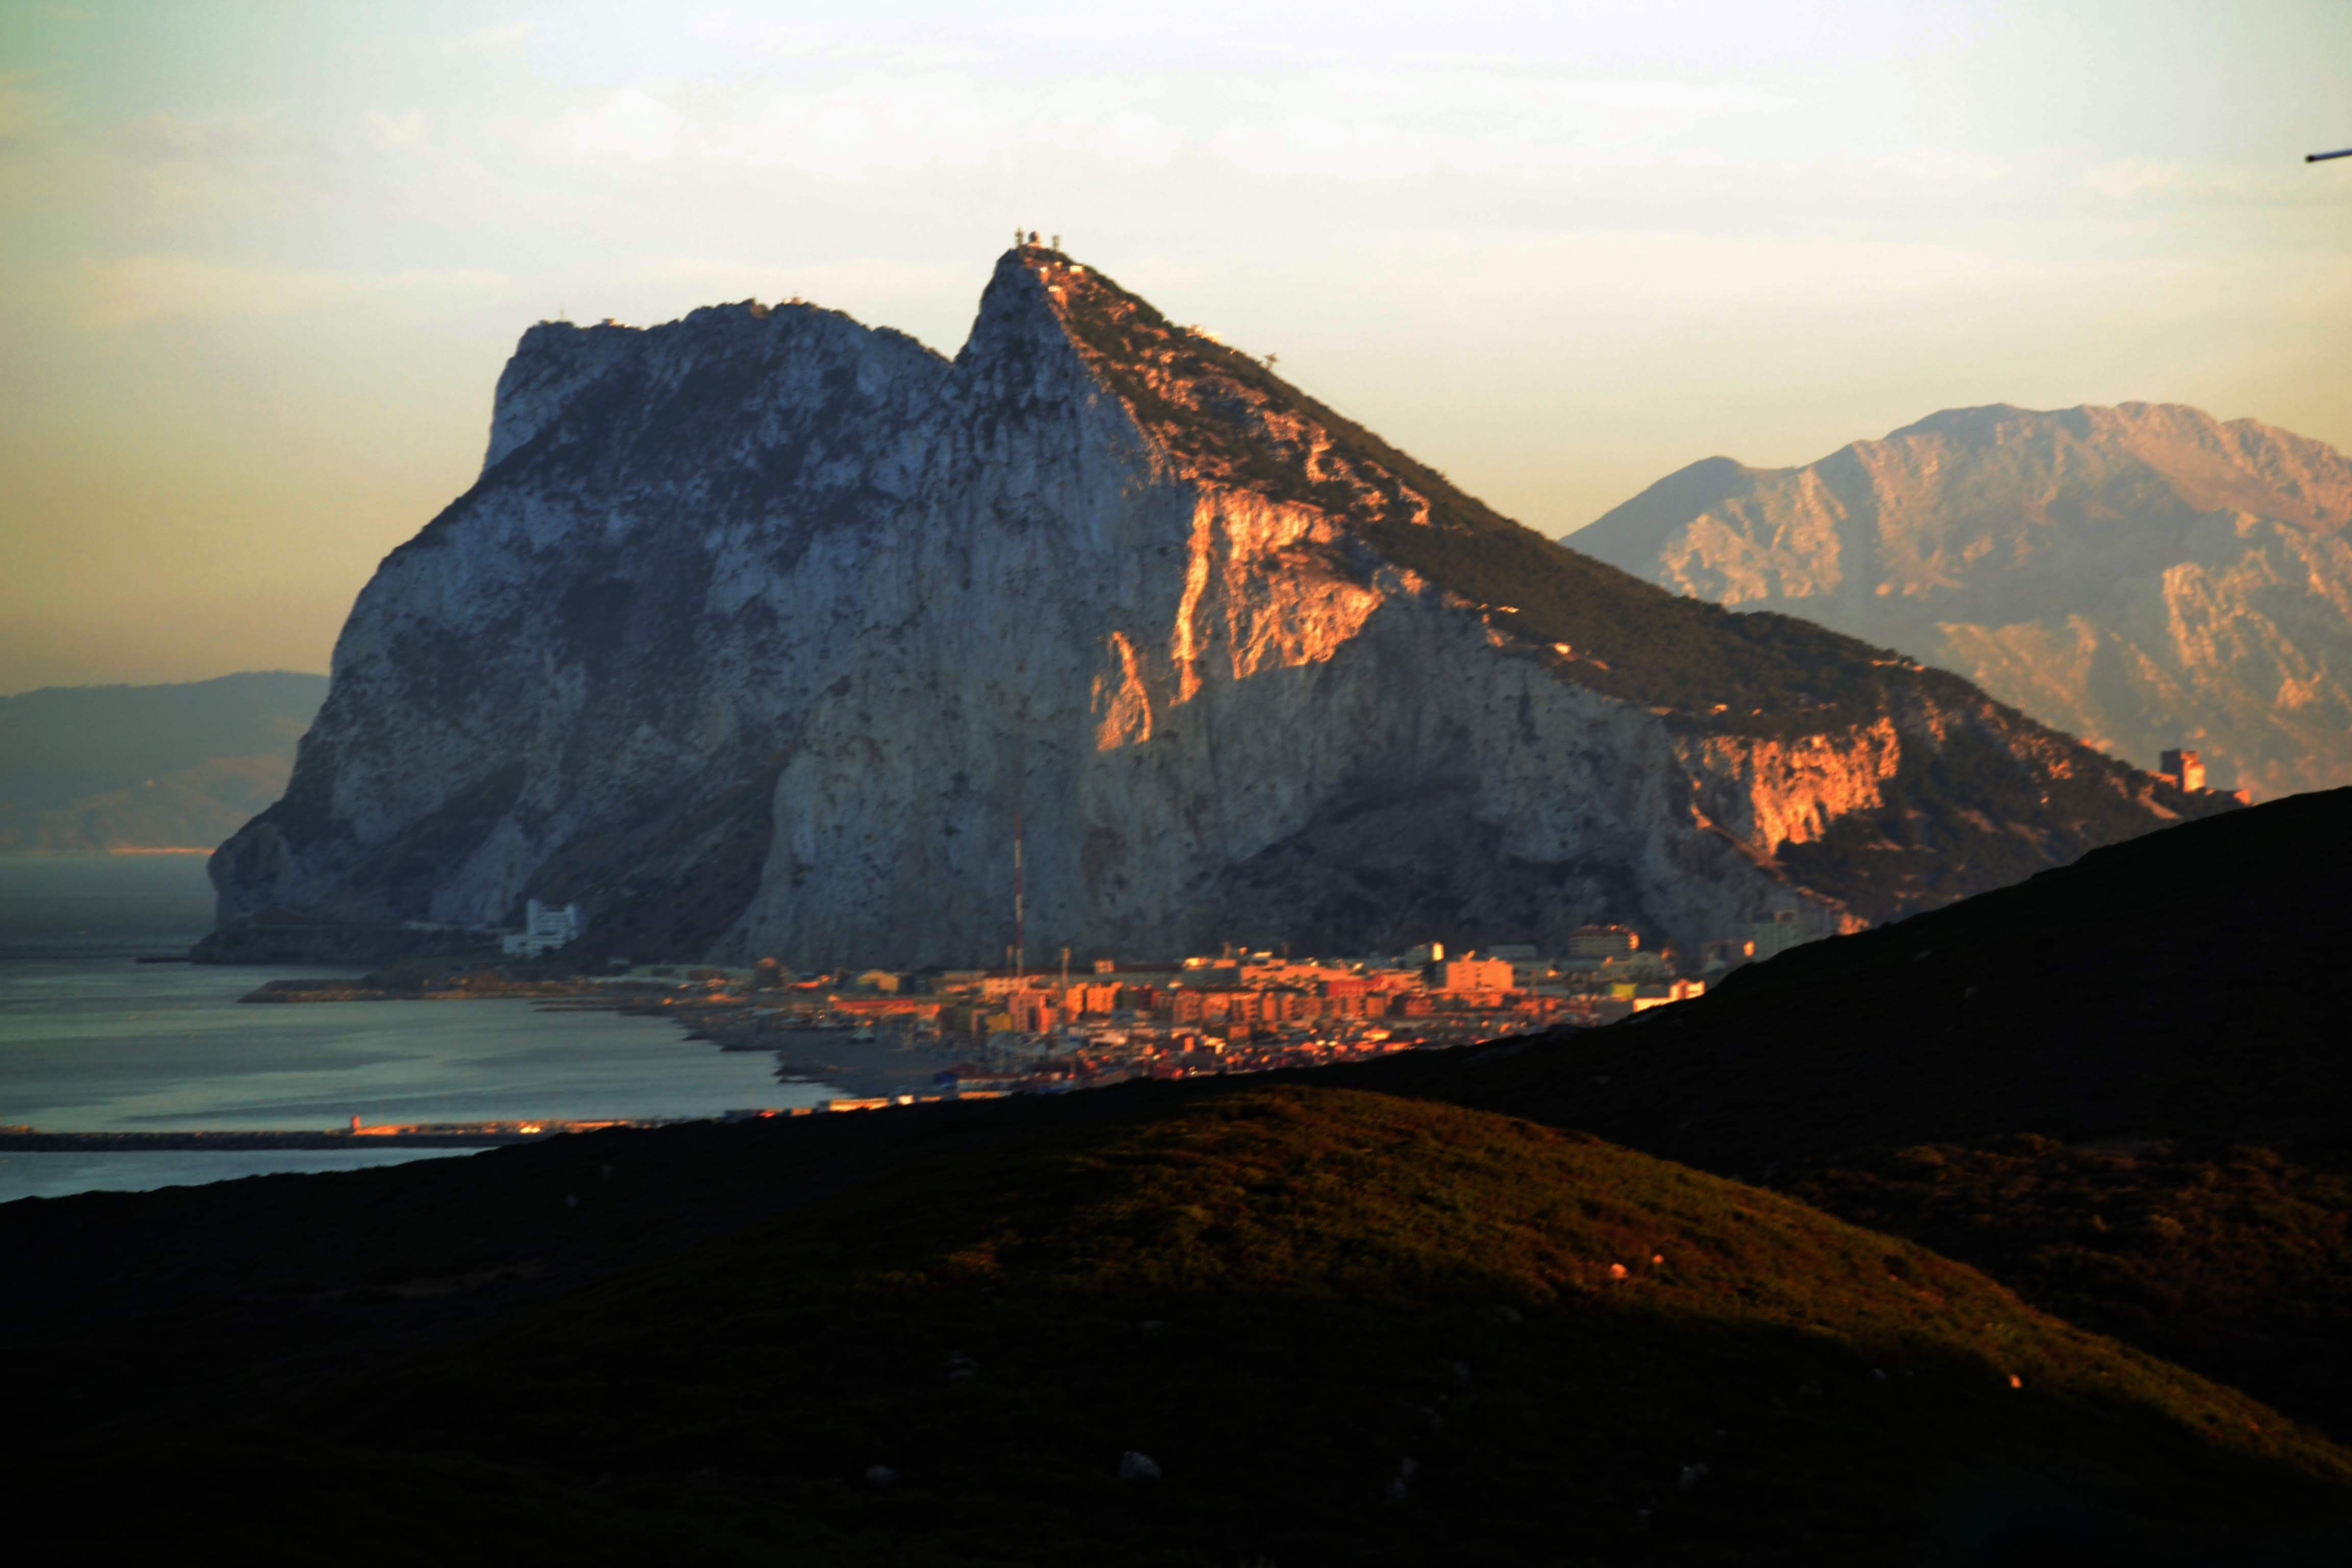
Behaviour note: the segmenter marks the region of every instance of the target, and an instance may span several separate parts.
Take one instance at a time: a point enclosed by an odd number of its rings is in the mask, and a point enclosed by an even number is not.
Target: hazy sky
[[[2352,3],[1565,5],[158,5],[13,3],[0,28],[0,693],[56,682],[185,679],[262,666],[317,669],[373,565],[473,479],[497,372],[520,331],[542,316],[661,321],[707,301],[802,295],[955,351],[992,262],[1017,225],[1062,233],[1074,255],[1239,345],[1535,528],[1563,532],[1696,458],[1797,464],[1954,404],[2179,400],[2352,447],[2352,161],[2306,167],[2303,153],[2352,144]]]

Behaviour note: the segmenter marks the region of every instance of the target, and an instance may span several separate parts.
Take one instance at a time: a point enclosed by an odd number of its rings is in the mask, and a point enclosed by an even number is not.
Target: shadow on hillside
[[[1223,1563],[2023,1561],[2063,1552],[2159,1563],[2340,1561],[2351,1462],[2250,1402],[2027,1311],[1971,1271],[1779,1198],[1575,1136],[1424,1102],[1245,1084],[751,1127],[597,1136],[343,1178],[16,1207],[0,1232],[53,1267],[75,1235],[102,1245],[79,1306],[10,1304],[14,1342],[41,1345],[21,1394],[57,1418],[30,1482],[118,1546],[172,1539],[226,1496],[268,1510],[273,1532],[367,1562],[432,1540],[537,1541],[588,1561],[636,1557],[667,1533],[698,1559],[762,1554],[815,1562]],[[132,1476],[152,1528],[102,1504]],[[1150,1456],[1158,1479],[1121,1480],[1129,1452]]]

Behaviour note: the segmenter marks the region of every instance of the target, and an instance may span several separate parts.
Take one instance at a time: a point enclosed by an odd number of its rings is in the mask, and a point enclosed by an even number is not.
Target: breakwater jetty
[[[49,1131],[26,1126],[0,1128],[0,1152],[38,1152],[296,1150],[313,1151],[393,1147],[481,1147],[535,1142],[569,1132],[672,1125],[685,1117],[635,1120],[507,1121],[438,1123],[320,1130],[139,1131]]]

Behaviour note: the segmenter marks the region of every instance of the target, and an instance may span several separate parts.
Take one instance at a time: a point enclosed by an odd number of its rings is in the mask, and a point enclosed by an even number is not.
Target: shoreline
[[[537,1142],[575,1130],[564,1124],[541,1124],[541,1131],[529,1133],[484,1130],[374,1132],[276,1131],[0,1131],[0,1152],[226,1152],[266,1150],[330,1151],[387,1148],[478,1148]],[[594,1126],[655,1125],[609,1122]]]
[[[499,981],[475,985],[432,989],[398,987],[367,984],[368,976],[351,979],[281,979],[268,981],[236,998],[239,1004],[273,1005],[360,1003],[412,1001],[444,1002],[522,1000],[544,1002],[588,1002],[616,1011],[642,1002],[659,992],[618,993],[611,985],[589,986],[568,981]],[[141,963],[167,960],[141,958]]]
[[[898,1046],[884,1037],[860,1042],[852,1028],[754,1029],[688,1014],[675,1020],[688,1030],[688,1038],[708,1041],[729,1052],[767,1052],[776,1058],[775,1076],[780,1082],[835,1089],[839,1098],[867,1099],[919,1092],[937,1092],[937,1074],[964,1058],[958,1053]]]

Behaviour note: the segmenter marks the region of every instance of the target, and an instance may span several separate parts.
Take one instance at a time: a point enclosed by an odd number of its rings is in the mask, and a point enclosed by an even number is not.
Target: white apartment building
[[[522,931],[505,934],[501,940],[501,952],[508,956],[535,957],[570,942],[584,931],[587,922],[584,913],[576,902],[562,906],[546,905],[534,899],[527,901],[525,923]]]

